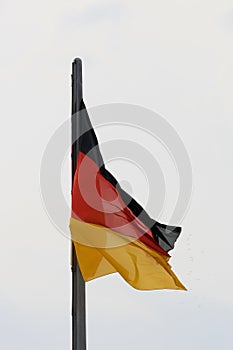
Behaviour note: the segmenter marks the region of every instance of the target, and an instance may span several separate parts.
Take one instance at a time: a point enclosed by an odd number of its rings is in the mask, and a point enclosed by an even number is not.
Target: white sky
[[[232,232],[231,225],[232,211],[233,143],[232,139],[233,121],[232,87],[233,75],[232,63],[233,15],[233,1],[210,0],[146,1],[71,1],[1,1],[0,18],[1,60],[0,70],[1,76],[1,217],[0,274],[1,278],[0,299],[0,349],[64,350],[70,348],[70,286],[69,241],[59,234],[51,224],[43,209],[40,196],[39,182],[40,162],[47,143],[54,131],[70,114],[70,84],[71,62],[75,56],[83,57],[85,98],[87,106],[112,102],[135,103],[152,109],[162,114],[175,128],[184,142],[191,158],[194,178],[194,192],[190,209],[183,223],[183,232],[172,255],[172,267],[189,290],[185,293],[164,291],[144,293],[135,291],[116,275],[94,281],[87,285],[88,313],[88,349],[133,349],[137,350],[148,347],[163,350],[170,348],[184,350],[231,349],[233,345],[232,328],[232,287]]]

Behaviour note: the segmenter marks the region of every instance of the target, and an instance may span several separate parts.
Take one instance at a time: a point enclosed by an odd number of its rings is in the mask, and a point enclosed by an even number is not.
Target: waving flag
[[[105,167],[96,136],[91,124],[87,111],[83,101],[77,119],[79,135],[77,141],[77,166],[73,182],[72,197],[72,216],[70,222],[70,228],[81,272],[85,282],[102,276],[117,272],[132,286],[142,290],[165,289],[185,289],[172,270],[168,262],[170,257],[168,253],[172,248],[181,231],[181,227],[168,226],[153,220],[139,204],[121,188],[116,179]]]

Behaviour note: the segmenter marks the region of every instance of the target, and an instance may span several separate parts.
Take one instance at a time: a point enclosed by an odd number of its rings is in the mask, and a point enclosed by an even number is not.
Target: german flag
[[[81,271],[85,282],[102,276],[117,272],[134,288],[142,290],[167,289],[185,289],[172,270],[168,262],[170,257],[168,253],[172,248],[181,231],[181,227],[168,226],[153,220],[139,204],[128,194],[122,189],[117,181],[105,167],[96,136],[90,121],[84,102],[82,100],[77,119],[79,136],[76,141],[77,157],[77,165],[73,181],[72,198],[72,214],[70,222],[71,233]]]

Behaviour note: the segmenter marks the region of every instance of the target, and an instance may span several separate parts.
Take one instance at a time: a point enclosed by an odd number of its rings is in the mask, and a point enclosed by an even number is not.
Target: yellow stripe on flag
[[[117,272],[132,286],[137,289],[143,290],[166,289],[175,289],[186,290],[173,272],[168,262],[168,257],[148,247],[140,241],[125,236],[105,227],[93,224],[87,223],[71,218],[70,222],[70,226],[72,237],[81,271],[85,281],[89,281],[98,277]]]

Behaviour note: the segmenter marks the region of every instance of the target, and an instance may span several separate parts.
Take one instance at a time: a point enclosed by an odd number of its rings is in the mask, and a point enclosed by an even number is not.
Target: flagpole
[[[71,247],[72,281],[72,350],[86,350],[86,321],[85,298],[85,283],[81,274],[73,242]],[[72,64],[72,186],[77,163],[78,143],[74,142],[77,138],[78,132],[77,113],[80,109],[80,105],[83,97],[82,84],[82,62],[80,58],[75,58]]]

